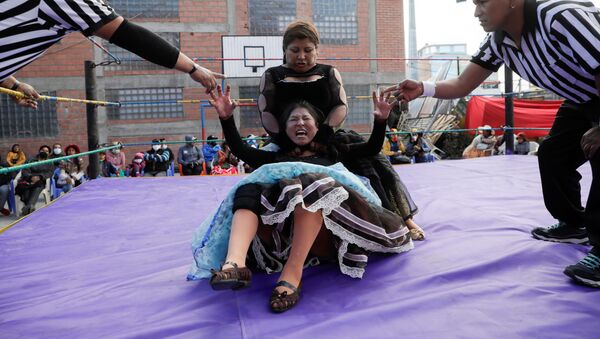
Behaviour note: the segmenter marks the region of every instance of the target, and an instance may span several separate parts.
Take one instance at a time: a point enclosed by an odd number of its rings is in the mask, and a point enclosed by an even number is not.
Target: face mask
[[[120,149],[114,149],[112,150],[113,154],[119,154],[120,153]]]
[[[162,149],[167,149],[168,147],[168,145],[164,144],[166,145],[162,145]]]
[[[54,148],[53,151],[55,155],[57,155],[61,153],[61,148]]]
[[[140,163],[142,162],[142,159],[134,159],[134,162],[139,164]]]
[[[153,145],[152,148],[154,151],[158,151],[159,150],[161,146],[159,145]]]

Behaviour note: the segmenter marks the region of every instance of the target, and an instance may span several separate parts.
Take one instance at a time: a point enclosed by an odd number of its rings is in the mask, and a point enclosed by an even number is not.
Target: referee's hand
[[[586,158],[591,159],[598,154],[596,153],[600,147],[600,127],[597,126],[590,129],[584,134],[581,140],[581,146]]]
[[[20,97],[18,98],[12,97],[13,99],[18,105],[35,109],[38,107],[37,99],[39,99],[39,95],[35,89],[30,85],[21,81],[16,89],[16,90],[26,95],[26,97]]]

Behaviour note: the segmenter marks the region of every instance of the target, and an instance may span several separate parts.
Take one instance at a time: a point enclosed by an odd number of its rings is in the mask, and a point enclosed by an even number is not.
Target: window
[[[346,126],[358,124],[366,124],[370,125],[372,120],[372,100],[368,99],[354,99],[348,98],[348,114],[344,124]],[[370,96],[370,85],[344,85],[347,97],[360,96]]]
[[[313,14],[313,20],[320,34],[321,42],[325,44],[335,44],[339,45],[350,44],[358,44],[357,0],[313,0],[312,4]]]
[[[183,99],[183,93],[182,88],[146,88],[124,89],[106,89],[106,101],[119,101],[123,105],[120,107],[115,107],[111,106],[107,107],[108,118],[114,120],[143,119],[172,118],[183,117],[183,108],[182,104],[175,101]]]
[[[123,61],[121,65],[112,64],[106,68],[109,70],[129,71],[144,70],[150,70],[165,69],[164,67],[152,63],[143,59],[135,54],[113,44],[108,44],[108,50],[109,52]],[[157,34],[174,46],[179,49],[180,47],[180,38],[179,33],[167,32],[159,32]],[[111,56],[104,52],[105,61],[114,60]]]
[[[262,125],[259,112],[257,106],[241,106],[240,109],[240,128],[261,128]],[[259,86],[239,86],[239,99],[253,99],[257,101],[259,93]]]
[[[0,96],[0,139],[32,138],[43,137],[56,137],[58,134],[58,125],[56,107],[56,102],[48,101],[39,101],[37,110],[22,107],[15,104],[7,94]],[[56,92],[48,92],[40,94],[51,96],[56,96]]]
[[[296,0],[290,0],[266,1],[264,0],[248,0],[248,11],[250,26],[250,35],[283,35],[286,27],[292,22],[296,20]]]
[[[179,0],[110,0],[109,2],[116,12],[127,18],[179,18]]]

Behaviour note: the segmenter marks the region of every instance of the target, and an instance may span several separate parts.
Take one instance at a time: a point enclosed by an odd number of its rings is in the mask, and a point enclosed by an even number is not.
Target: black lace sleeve
[[[347,145],[347,149],[342,149],[340,153],[342,157],[354,157],[352,158],[361,157],[372,156],[378,154],[382,148],[385,135],[386,121],[379,121],[375,120],[372,132],[368,141],[350,144]]]
[[[276,152],[265,151],[253,148],[246,144],[242,139],[239,134],[233,118],[234,117],[224,120],[220,120],[225,137],[232,153],[237,157],[247,163],[253,168],[257,168],[264,164],[276,162]]]
[[[272,128],[268,128],[269,122],[264,121],[263,113],[266,112],[273,114],[275,110],[276,91],[274,75],[271,69],[267,69],[263,75],[261,79],[259,88],[260,92],[258,103],[259,112],[263,126],[267,132],[271,134],[275,134]],[[277,120],[273,122],[277,125]]]

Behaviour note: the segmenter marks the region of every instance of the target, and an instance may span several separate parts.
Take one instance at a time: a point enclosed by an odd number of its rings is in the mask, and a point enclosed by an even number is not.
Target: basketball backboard
[[[261,77],[266,69],[272,67],[277,66],[282,64],[283,57],[282,44],[282,36],[222,36],[223,72],[229,78],[244,78]]]

